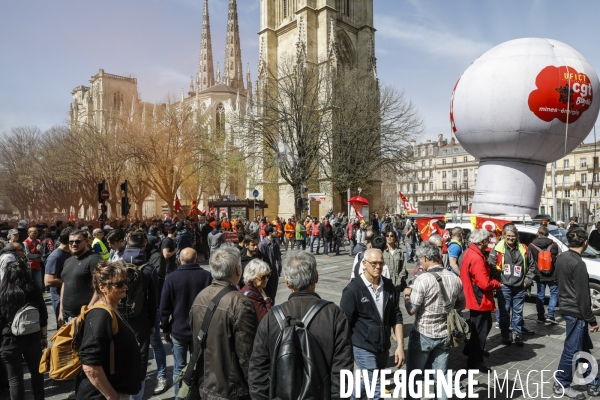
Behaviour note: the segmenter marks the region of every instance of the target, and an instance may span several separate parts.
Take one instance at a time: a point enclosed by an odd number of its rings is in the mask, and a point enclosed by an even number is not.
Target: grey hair
[[[434,243],[428,242],[423,242],[416,250],[416,254],[418,259],[425,257],[428,261],[439,262],[441,259],[441,250]]]
[[[439,244],[443,244],[444,240],[442,236],[438,234],[432,234],[429,239],[428,242],[436,244],[439,243]]]
[[[296,291],[304,290],[309,287],[315,284],[318,276],[317,271],[317,265],[316,258],[311,254],[305,251],[296,250],[288,252],[283,261],[283,273],[288,284]]]
[[[514,232],[518,239],[518,232],[517,227],[513,224],[508,224],[504,226],[503,231],[503,235],[504,235],[509,231]]]
[[[482,242],[490,237],[490,232],[486,229],[474,229],[471,233],[469,237],[469,242],[473,244],[481,244]]]
[[[232,277],[236,272],[237,267],[241,265],[241,254],[239,250],[232,246],[223,246],[213,251],[210,257],[210,263],[213,279],[222,279]]]
[[[252,285],[253,280],[261,275],[269,274],[272,271],[267,263],[259,259],[252,259],[246,266],[244,270],[243,277],[244,282],[249,285]]]

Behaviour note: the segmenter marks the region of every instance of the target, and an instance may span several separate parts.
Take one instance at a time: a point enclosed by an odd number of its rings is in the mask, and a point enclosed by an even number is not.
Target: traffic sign
[[[309,193],[308,196],[308,200],[311,201],[321,202],[322,201],[326,201],[326,194],[324,193]]]
[[[259,196],[259,191],[256,189],[254,189],[252,193],[253,197],[256,198]]]
[[[104,190],[101,192],[101,196],[103,200],[105,200],[109,199],[110,195],[109,196],[109,192],[108,190]]]

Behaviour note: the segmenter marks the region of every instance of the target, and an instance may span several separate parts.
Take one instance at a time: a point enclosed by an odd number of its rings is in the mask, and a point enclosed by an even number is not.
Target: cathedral
[[[278,61],[290,53],[302,52],[306,61],[317,65],[332,63],[341,68],[358,68],[376,73],[375,44],[375,31],[373,21],[373,0],[260,0],[260,14],[258,79],[255,84],[255,97],[260,95],[261,80],[266,79],[268,70],[277,70]],[[209,0],[204,0],[201,42],[198,70],[192,78],[187,96],[182,90],[181,97],[173,106],[184,105],[208,115],[212,130],[221,125],[225,128],[227,114],[246,112],[253,106],[253,88],[249,65],[244,78],[236,0],[229,0],[225,58],[222,73],[218,63],[216,69],[213,57],[209,11]],[[101,128],[111,113],[144,113],[156,105],[143,102],[138,93],[137,79],[108,73],[101,68],[98,73],[91,77],[89,86],[79,85],[72,92],[73,101],[70,106],[70,124],[88,124]],[[237,197],[252,198],[252,191],[258,187],[261,197],[270,205],[267,215],[287,217],[294,213],[294,198],[289,186],[280,181],[277,187],[260,185],[261,176],[254,176],[249,179],[245,189]],[[331,208],[339,211],[346,210],[346,205],[333,195],[330,185],[321,180],[318,187],[309,187],[310,191],[326,193],[326,201],[312,205],[311,215],[323,215]],[[160,201],[153,198],[145,203],[143,214],[148,215],[160,214]],[[372,198],[372,210],[376,209],[380,196],[376,195]],[[200,207],[206,199],[201,196]],[[188,202],[193,199],[182,199],[182,203]],[[132,109],[123,111],[125,106]]]

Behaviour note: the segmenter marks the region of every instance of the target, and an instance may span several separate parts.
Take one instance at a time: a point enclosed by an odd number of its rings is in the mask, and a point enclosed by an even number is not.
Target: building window
[[[570,184],[570,176],[564,176],[563,178],[563,182],[564,186],[569,186]]]
[[[455,156],[452,160],[452,163],[455,164],[456,164],[457,160]]]
[[[452,172],[452,178],[457,178],[457,172],[458,171],[454,170]]]
[[[569,160],[567,159],[565,160],[563,160],[563,162],[564,170],[568,170],[569,168]]]
[[[447,172],[446,171],[442,171],[442,178],[445,179],[446,178],[446,174]]]
[[[570,192],[570,190],[565,190],[564,192],[564,196],[565,198],[569,198],[571,197]]]
[[[586,183],[587,183],[587,174],[581,174],[581,183],[582,185]]]
[[[447,154],[447,149],[444,149],[443,152],[443,154]]]
[[[428,150],[428,154],[431,155],[433,154],[433,148],[430,147]]]
[[[581,157],[583,158],[580,158],[580,164],[581,168],[587,168],[587,161],[585,157]]]
[[[421,163],[421,167],[425,167],[425,160],[422,160]]]
[[[445,181],[441,184],[443,185],[443,190],[447,190],[447,183]]]
[[[413,191],[415,194],[418,190],[418,185],[419,184],[415,183],[413,185]]]
[[[442,165],[446,165],[446,159],[442,159]]]
[[[457,201],[458,199],[458,197],[455,193],[453,196],[453,201]]]
[[[593,173],[593,183],[599,183],[599,173]]]
[[[422,183],[421,189],[422,187],[422,192],[425,192],[426,190],[426,184],[424,183]]]
[[[433,179],[433,171],[430,170],[429,173],[429,179]]]
[[[455,181],[453,181],[452,185],[452,189],[457,189],[457,182]]]
[[[217,134],[220,135],[224,135],[225,129],[225,109],[222,103],[221,103],[217,106],[216,111],[216,126]]]
[[[465,162],[465,164],[468,160],[468,157],[466,156],[464,157],[463,158],[463,162]]]
[[[585,187],[584,189],[581,189],[581,197],[586,197],[587,195]]]
[[[121,92],[117,91],[118,92],[115,92],[113,96],[114,108],[115,109],[117,110],[121,108],[123,101],[123,96]]]
[[[596,189],[598,188],[594,189],[594,197],[598,197],[600,194],[600,189]]]
[[[345,0],[345,12],[346,16],[350,16],[350,0]]]
[[[454,153],[457,153],[458,151],[458,147],[454,147],[453,149]]]
[[[429,166],[431,167],[433,163],[433,160],[431,159],[429,159]]]
[[[463,176],[464,178],[468,178],[468,171],[467,169],[463,169]]]
[[[284,18],[287,18],[288,16],[288,0],[283,0],[283,14]]]
[[[422,178],[425,178],[425,171],[424,170],[420,171],[422,172]]]
[[[432,192],[433,192],[433,183],[429,183],[429,191]]]
[[[421,150],[421,156],[425,156],[426,154],[426,150],[427,149],[423,148]]]

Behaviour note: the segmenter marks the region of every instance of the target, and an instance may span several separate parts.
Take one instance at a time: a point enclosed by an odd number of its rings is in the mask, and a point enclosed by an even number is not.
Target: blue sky
[[[102,67],[106,72],[137,77],[142,101],[163,101],[169,93],[179,96],[183,87],[187,93],[190,78],[197,70],[202,17],[202,0],[0,0],[0,133],[16,126],[38,125],[42,130],[67,121],[72,88],[87,83]],[[376,47],[380,80],[403,90],[419,109],[426,123],[424,139],[435,139],[439,133],[450,136],[449,101],[453,86],[464,70],[481,54],[504,41],[524,37],[545,37],[565,42],[575,48],[599,71],[600,67],[600,27],[593,17],[600,14],[600,2],[590,0],[575,2],[547,0],[454,0],[375,0]],[[249,63],[255,79],[258,54],[259,0],[238,0],[243,62]],[[215,63],[224,59],[224,42],[227,14],[227,0],[209,0]]]

